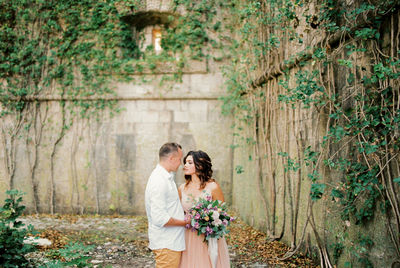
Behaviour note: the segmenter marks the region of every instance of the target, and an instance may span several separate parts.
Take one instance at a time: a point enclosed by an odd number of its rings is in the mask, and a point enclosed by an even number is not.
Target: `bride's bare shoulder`
[[[219,184],[214,180],[214,181],[208,183],[207,185],[207,189],[209,189],[212,195],[214,201],[215,200],[222,200],[220,201],[224,202],[224,196],[222,192],[222,190]]]
[[[219,184],[214,180],[212,181],[207,183],[206,187],[211,190],[214,190],[219,188]]]
[[[179,185],[178,189],[181,191],[183,191],[185,187],[185,183],[183,183]]]

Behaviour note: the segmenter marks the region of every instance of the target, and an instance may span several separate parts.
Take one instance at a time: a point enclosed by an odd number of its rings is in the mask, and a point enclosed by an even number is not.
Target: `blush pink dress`
[[[203,243],[204,236],[199,236],[196,234],[198,233],[186,228],[185,233],[186,250],[182,252],[182,256],[180,266],[180,268],[212,268],[212,266],[209,255],[208,250],[208,246],[204,241]],[[217,264],[216,268],[230,268],[230,263],[229,254],[227,244],[225,238],[219,238],[218,241],[218,257]],[[212,196],[211,195],[211,191],[207,188],[198,196],[194,196],[186,194],[183,188],[182,193],[182,200],[181,200],[184,211],[186,212],[195,205],[196,201],[201,197],[204,198],[208,195]]]

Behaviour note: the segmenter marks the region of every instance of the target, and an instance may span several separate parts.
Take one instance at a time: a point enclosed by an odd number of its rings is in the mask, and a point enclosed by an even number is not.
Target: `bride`
[[[208,154],[200,150],[198,151],[191,151],[185,156],[183,161],[184,165],[184,171],[186,182],[180,186],[178,190],[181,200],[183,208],[186,212],[195,205],[197,200],[201,197],[204,198],[208,195],[212,197],[213,200],[219,200],[224,202],[224,197],[221,188],[212,177],[212,164]],[[207,243],[203,242],[204,238],[203,236],[198,236],[196,232],[186,229],[185,234],[186,250],[183,251],[180,266],[182,268],[212,268],[211,260],[210,260]],[[230,263],[228,250],[225,238],[220,238],[218,241],[218,256],[216,264],[216,268],[223,268],[230,267]]]

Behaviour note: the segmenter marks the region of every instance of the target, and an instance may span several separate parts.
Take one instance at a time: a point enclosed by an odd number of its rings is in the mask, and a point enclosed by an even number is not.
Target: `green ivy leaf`
[[[313,183],[311,186],[311,192],[310,190],[311,199],[314,201],[316,201],[322,198],[324,191],[326,187],[326,185],[325,184]]]
[[[336,189],[332,189],[331,196],[335,197],[340,198],[340,199],[344,197],[343,193],[342,192],[342,191]]]
[[[235,168],[236,173],[239,174],[244,173],[244,169],[243,166],[239,165],[238,164]]]

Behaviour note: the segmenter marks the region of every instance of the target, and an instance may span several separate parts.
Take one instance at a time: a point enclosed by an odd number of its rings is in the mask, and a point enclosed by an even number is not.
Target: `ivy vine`
[[[400,176],[398,151],[399,147],[399,61],[400,55],[397,26],[398,6],[395,1],[354,2],[350,9],[344,1],[319,1],[317,7],[310,5],[310,1],[281,1],[270,0],[262,2],[256,1],[235,2],[234,18],[231,28],[235,30],[235,39],[230,42],[231,65],[225,68],[228,94],[223,100],[225,114],[234,112],[236,119],[235,134],[242,137],[243,145],[252,147],[257,171],[259,192],[266,215],[267,231],[272,239],[279,239],[283,236],[284,230],[279,233],[274,228],[276,205],[276,167],[280,163],[270,154],[277,150],[272,147],[277,147],[284,173],[280,183],[284,188],[282,203],[288,202],[289,208],[280,208],[290,212],[292,249],[286,256],[292,257],[304,241],[304,231],[298,240],[296,229],[302,175],[306,175],[310,182],[308,214],[305,225],[310,225],[316,238],[322,267],[333,267],[331,256],[336,263],[343,252],[354,252],[360,264],[369,268],[373,265],[365,251],[361,253],[360,249],[373,247],[373,242],[367,237],[360,239],[357,246],[341,242],[332,248],[333,253],[329,254],[327,244],[314,226],[313,205],[320,200],[325,203],[331,200],[337,207],[345,227],[350,223],[365,226],[372,221],[379,211],[386,217],[392,244],[400,258],[399,235],[400,220],[398,196]],[[292,118],[303,110],[319,114],[312,119],[325,125],[325,134],[316,142],[303,134],[313,135],[299,124],[293,122],[298,119]],[[285,130],[277,134],[271,125],[274,120],[282,120],[288,124],[290,119],[293,123],[284,128],[299,131],[295,134],[297,155],[289,152],[288,136],[280,137]],[[325,36],[313,47],[304,45],[305,34],[297,30],[301,24],[303,32]],[[341,180],[337,182],[327,179],[328,174],[341,174]],[[275,118],[278,109],[286,109],[286,118]],[[293,46],[303,47],[291,57],[286,56]],[[243,174],[243,166],[237,166],[237,173]],[[351,266],[352,259],[344,264]]]
[[[186,16],[180,16],[177,10],[172,9],[170,19],[177,21],[174,27],[163,26],[162,53],[158,54],[150,47],[143,47],[144,32],[125,18],[144,10],[143,1],[130,0],[126,1],[109,0],[101,1],[88,0],[68,1],[40,1],[20,0],[12,1],[0,0],[0,91],[0,117],[2,121],[0,130],[2,146],[4,150],[8,188],[12,189],[16,187],[14,178],[17,164],[16,153],[18,145],[24,140],[29,164],[30,181],[34,198],[34,212],[44,211],[44,203],[49,204],[49,212],[55,213],[57,194],[56,190],[55,161],[60,146],[66,134],[80,121],[102,121],[106,115],[112,116],[120,112],[115,86],[116,81],[143,83],[151,81],[145,74],[154,74],[160,66],[166,65],[176,72],[162,76],[161,83],[174,83],[180,81],[183,70],[191,59],[202,60],[208,57],[207,44],[213,45],[212,39],[208,37],[208,29],[217,29],[218,25],[206,26],[216,12],[216,8],[207,9],[205,4],[187,4],[187,8],[194,10],[199,15],[190,19]],[[42,135],[44,128],[50,126],[55,137],[50,140],[50,167],[51,175],[48,202],[39,200],[37,170],[40,151],[43,147]],[[50,122],[50,113],[56,113],[59,109],[60,121]],[[141,81],[134,81],[134,74],[141,74]],[[177,0],[176,5],[184,5]],[[78,151],[74,144],[74,152]]]
[[[243,143],[232,146],[248,146],[254,150],[249,157],[256,167],[257,191],[266,215],[266,230],[272,241],[281,239],[287,230],[284,224],[290,224],[289,233],[292,248],[283,258],[292,257],[305,243],[307,226],[311,229],[316,240],[321,267],[333,267],[332,258],[336,263],[345,251],[354,252],[360,264],[369,267],[373,265],[364,249],[375,246],[369,237],[360,237],[356,245],[350,246],[346,238],[333,244],[331,248],[316,226],[314,212],[316,203],[333,201],[341,211],[340,216],[346,226],[350,223],[363,226],[372,221],[378,210],[384,214],[396,256],[400,259],[400,213],[398,196],[400,179],[399,156],[400,93],[399,88],[400,67],[398,21],[398,3],[394,1],[352,1],[351,6],[345,1],[325,0],[321,1],[293,0],[202,1],[174,0],[173,12],[181,14],[169,18],[177,21],[174,27],[163,27],[162,54],[140,48],[140,39],[132,37],[132,27],[118,10],[120,5],[134,13],[141,8],[141,1],[92,0],[58,1],[0,0],[0,116],[4,121],[1,131],[6,158],[9,186],[13,189],[16,164],[16,144],[19,137],[24,136],[29,150],[32,187],[37,192],[36,168],[42,129],[48,117],[49,103],[37,100],[49,95],[58,101],[62,121],[52,145],[52,164],[60,142],[78,118],[97,118],[106,110],[113,114],[119,111],[112,82],[116,80],[131,81],[133,74],[156,71],[158,66],[169,61],[177,71],[171,76],[164,77],[163,82],[180,80],[184,68],[193,60],[207,60],[226,63],[221,71],[225,74],[227,95],[222,98],[224,114],[234,114],[236,119],[233,129],[238,141]],[[316,112],[315,120],[325,127],[319,134],[311,132],[292,120],[280,132],[270,124],[281,119],[276,116],[280,110],[284,110],[285,122],[303,112]],[[310,179],[306,217],[302,230],[297,226],[303,177]],[[52,166],[51,213],[55,211],[54,171]],[[342,176],[340,181],[328,181],[327,174],[334,171]],[[298,130],[294,133],[296,151],[289,142],[289,128]],[[285,212],[279,229],[277,223],[277,209]],[[238,174],[247,174],[242,164],[234,168]],[[277,178],[279,165],[285,168],[281,178]],[[278,182],[282,184],[284,193],[278,196]],[[312,44],[307,35],[316,37],[317,42]],[[37,196],[34,201],[37,211],[40,206]],[[307,137],[320,137],[313,141]]]

